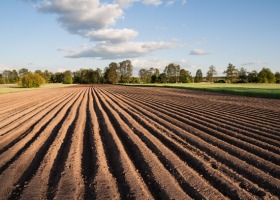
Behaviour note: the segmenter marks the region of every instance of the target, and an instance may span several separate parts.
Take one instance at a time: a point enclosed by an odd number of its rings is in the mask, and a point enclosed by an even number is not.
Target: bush
[[[40,85],[46,84],[45,83],[45,79],[43,77],[36,73],[28,73],[28,74],[22,77],[18,83],[18,85],[23,87],[25,88],[40,87]]]

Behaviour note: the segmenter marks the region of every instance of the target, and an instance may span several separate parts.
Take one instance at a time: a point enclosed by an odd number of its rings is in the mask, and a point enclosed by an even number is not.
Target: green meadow
[[[177,88],[188,89],[206,91],[221,93],[238,95],[247,96],[258,97],[269,98],[280,99],[280,84],[243,84],[213,83],[214,84],[208,83],[187,83],[189,84],[181,83],[175,83],[173,84],[124,84],[127,86],[131,86],[152,87],[156,87]]]

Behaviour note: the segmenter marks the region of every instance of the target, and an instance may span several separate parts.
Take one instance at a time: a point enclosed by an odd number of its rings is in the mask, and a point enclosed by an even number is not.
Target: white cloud
[[[160,6],[158,5],[162,4],[162,1],[160,0],[143,0],[143,3],[149,5]]]
[[[136,0],[116,0],[116,3],[122,8],[127,8],[131,6]]]
[[[64,28],[73,33],[82,33],[86,31],[99,29],[114,25],[118,19],[123,18],[123,11],[118,4],[111,4],[107,3],[102,5],[98,0],[46,0],[36,5],[38,10],[43,12],[52,13],[58,15],[58,20]]]
[[[67,53],[66,57],[74,58],[89,57],[107,60],[108,59],[134,58],[137,57],[149,54],[157,50],[163,49],[172,48],[176,47],[176,42],[128,42],[116,44],[113,44],[104,42],[100,42],[90,48],[84,48],[78,51],[68,50],[64,51]]]
[[[96,41],[109,41],[112,43],[116,43],[125,42],[130,40],[134,38],[138,35],[138,32],[134,30],[130,29],[100,29],[100,30],[88,32],[84,35],[87,37],[91,38],[91,40]]]
[[[161,5],[164,1],[160,0],[123,0],[105,1],[108,3],[101,2],[98,0],[44,0],[40,1],[34,0],[27,0],[34,3],[35,7],[40,11],[46,13],[51,13],[56,15],[59,22],[63,28],[73,34],[79,34],[80,36],[89,38],[92,43],[91,47],[83,47],[78,50],[61,48],[62,49],[57,49],[66,53],[66,57],[74,58],[87,57],[98,59],[133,58],[149,54],[160,49],[164,49],[173,48],[177,46],[174,41],[172,42],[167,42],[163,41],[161,42],[149,41],[137,42],[131,41],[140,34],[135,30],[127,28],[121,29],[115,29],[111,28],[116,24],[118,20],[124,18],[124,10],[129,8],[132,4],[136,2],[148,5],[157,6]],[[173,4],[175,2],[179,2],[182,0],[168,0],[169,4]]]
[[[191,50],[189,54],[190,55],[206,55],[210,54],[210,53],[204,50],[198,49],[193,49],[195,50]]]

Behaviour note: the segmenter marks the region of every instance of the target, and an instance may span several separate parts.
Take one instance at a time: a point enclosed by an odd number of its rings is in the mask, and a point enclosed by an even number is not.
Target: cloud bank
[[[63,50],[66,54],[66,57],[73,58],[89,57],[101,59],[130,58],[134,58],[152,53],[153,52],[162,49],[173,48],[177,46],[174,42],[158,41],[152,41],[134,42],[133,40],[139,35],[138,31],[129,28],[117,29],[112,28],[120,19],[124,19],[124,11],[130,7],[134,2],[142,3],[146,5],[159,6],[164,2],[160,0],[117,0],[110,3],[103,3],[98,0],[43,0],[34,4],[39,12],[55,14],[58,21],[64,29],[73,34],[77,34],[81,36],[89,39],[90,43],[92,43],[90,48],[85,48],[74,50],[73,49]]]

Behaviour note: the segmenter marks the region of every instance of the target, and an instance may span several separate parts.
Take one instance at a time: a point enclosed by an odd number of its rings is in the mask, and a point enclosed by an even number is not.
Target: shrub
[[[25,88],[40,87],[40,85],[46,84],[45,83],[45,79],[43,77],[36,73],[28,73],[28,74],[20,78],[20,82],[19,80],[18,85],[23,87]]]

